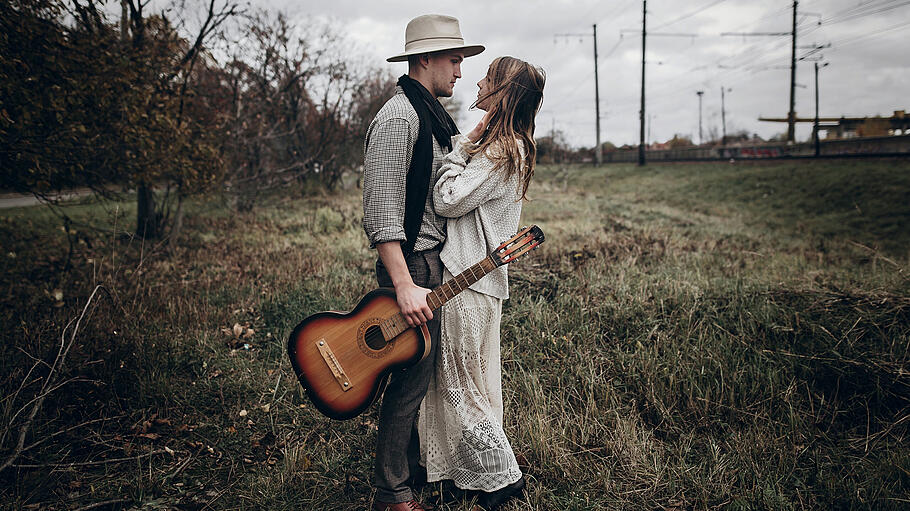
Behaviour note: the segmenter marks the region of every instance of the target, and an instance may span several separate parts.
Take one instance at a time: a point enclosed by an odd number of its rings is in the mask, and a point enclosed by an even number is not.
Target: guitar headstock
[[[535,249],[546,240],[543,231],[536,225],[531,226],[523,228],[514,236],[500,245],[489,256],[498,267],[511,262],[522,256],[531,250]]]

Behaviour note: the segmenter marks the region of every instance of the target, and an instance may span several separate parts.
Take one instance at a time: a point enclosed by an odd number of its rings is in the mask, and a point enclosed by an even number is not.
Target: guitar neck
[[[498,267],[511,262],[539,246],[545,239],[543,232],[538,226],[534,225],[520,230],[515,236],[504,242],[485,258],[435,289],[426,295],[427,303],[431,310],[438,310],[442,305]],[[400,312],[380,322],[384,338],[389,341],[409,328],[404,316]]]
[[[427,304],[432,310],[436,310],[449,300],[473,284],[498,267],[489,256],[482,260],[433,290],[427,297]]]
[[[432,310],[436,311],[446,302],[493,270],[497,268],[497,264],[488,256],[437,288],[427,295],[427,303]],[[380,322],[384,337],[388,340],[392,339],[409,328],[402,314],[400,313]]]

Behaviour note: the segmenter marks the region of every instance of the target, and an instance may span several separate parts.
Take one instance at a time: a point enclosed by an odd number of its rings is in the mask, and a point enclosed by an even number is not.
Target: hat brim
[[[450,46],[446,45],[437,48],[431,47],[417,49],[387,58],[387,62],[402,62],[407,61],[409,56],[427,53],[432,53],[455,50],[461,50],[465,58],[477,55],[481,53],[485,50],[485,46],[481,45],[472,45]]]

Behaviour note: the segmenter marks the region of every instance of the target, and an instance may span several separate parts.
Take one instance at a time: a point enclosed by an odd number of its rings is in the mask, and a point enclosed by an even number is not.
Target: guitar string
[[[375,346],[380,346],[384,347],[387,342],[382,332],[380,327],[372,327],[367,330],[366,335],[366,342],[368,346],[372,349],[382,349]]]
[[[483,277],[498,266],[492,258],[490,255],[440,286],[428,296],[428,302],[434,310],[439,308],[447,301]],[[409,327],[399,319],[403,319],[400,314],[383,322],[384,331],[380,331],[379,334],[384,342],[387,335],[396,336]],[[507,256],[518,250],[509,260],[513,260],[528,251],[526,245],[531,236],[523,240],[519,246],[509,247],[506,253]],[[491,268],[487,269],[483,263],[488,263]]]

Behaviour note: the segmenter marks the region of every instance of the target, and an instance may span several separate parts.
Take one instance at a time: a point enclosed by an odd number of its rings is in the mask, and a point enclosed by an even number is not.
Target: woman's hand
[[[487,111],[484,116],[482,120],[475,126],[473,130],[466,135],[469,141],[473,143],[477,143],[481,139],[487,128],[491,117],[491,112]]]

